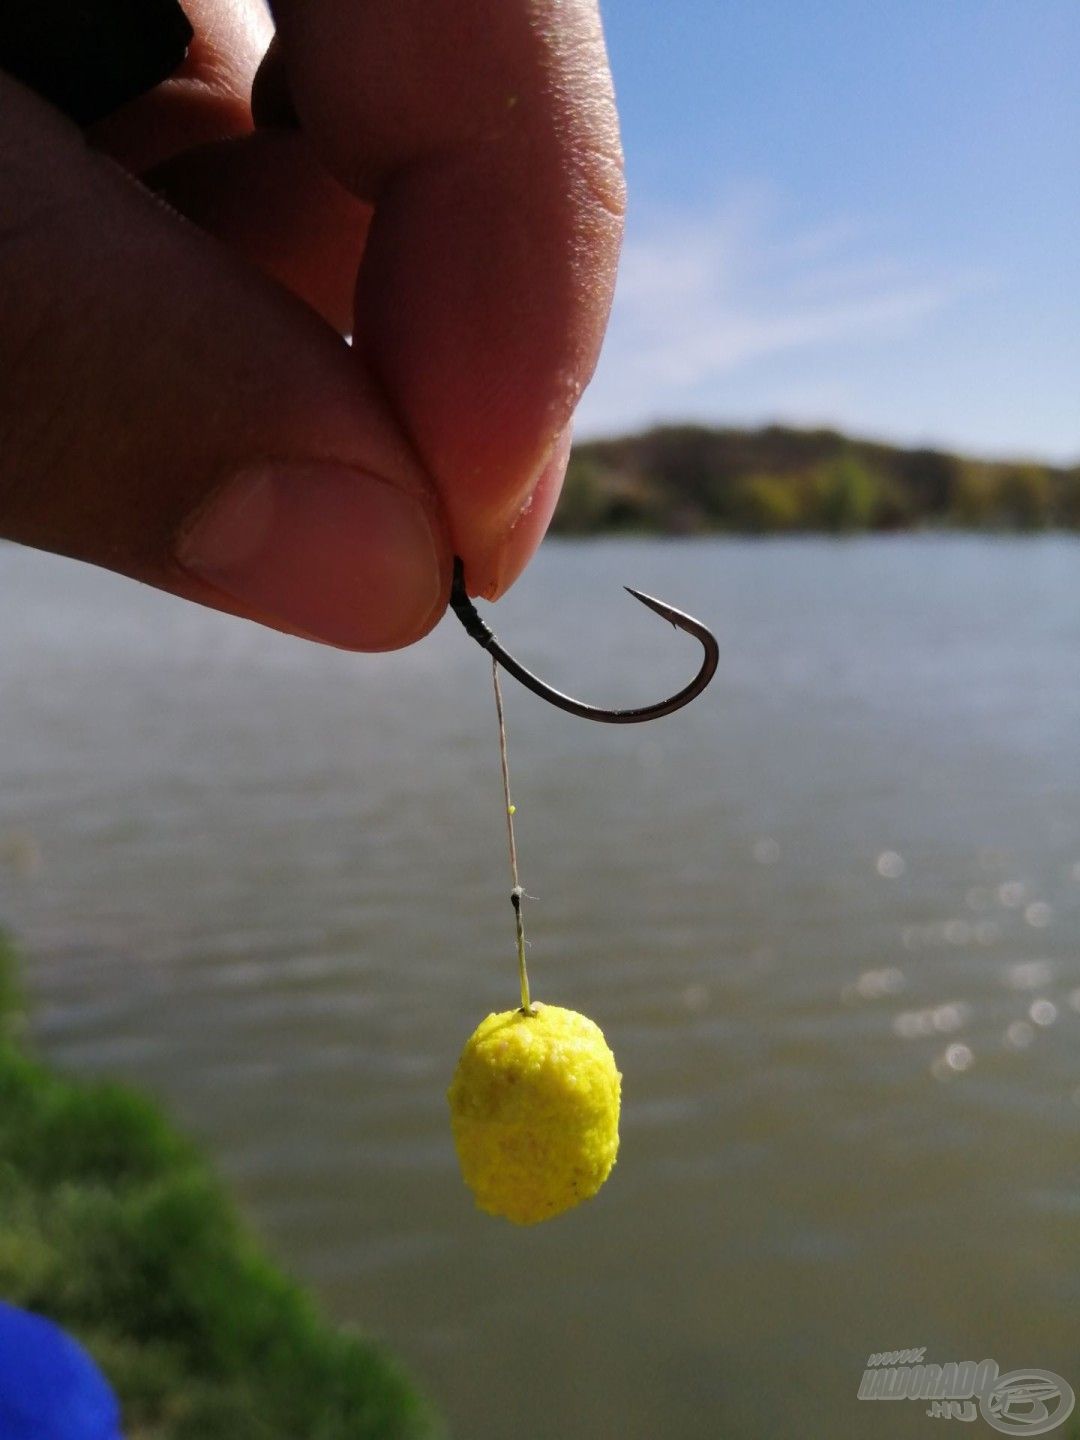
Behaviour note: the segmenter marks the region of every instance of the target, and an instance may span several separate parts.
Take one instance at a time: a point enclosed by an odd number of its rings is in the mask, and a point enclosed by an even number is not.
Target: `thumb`
[[[160,204],[123,172],[85,147],[77,130],[22,87],[0,75],[0,511],[0,535],[93,562],[202,603],[344,648],[387,650],[415,641],[438,620],[448,595],[451,555],[440,505],[412,450],[353,352],[313,312]]]

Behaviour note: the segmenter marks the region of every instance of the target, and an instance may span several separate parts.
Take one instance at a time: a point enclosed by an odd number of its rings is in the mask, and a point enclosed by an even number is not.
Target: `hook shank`
[[[677,628],[695,637],[704,648],[704,660],[696,676],[682,689],[670,697],[650,705],[626,709],[605,709],[581,702],[548,685],[518,662],[504,649],[476,610],[466,591],[463,564],[460,558],[455,557],[450,605],[470,636],[494,657],[505,670],[527,688],[554,706],[577,716],[601,722],[623,724],[646,722],[674,712],[687,704],[705,689],[715,673],[718,664],[719,648],[715,637],[701,622],[660,600],[624,586],[631,595]]]

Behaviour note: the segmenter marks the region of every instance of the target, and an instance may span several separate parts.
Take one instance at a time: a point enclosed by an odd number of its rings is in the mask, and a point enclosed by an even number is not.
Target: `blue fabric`
[[[83,1348],[50,1321],[0,1302],[0,1440],[122,1440],[119,1405],[106,1381]]]

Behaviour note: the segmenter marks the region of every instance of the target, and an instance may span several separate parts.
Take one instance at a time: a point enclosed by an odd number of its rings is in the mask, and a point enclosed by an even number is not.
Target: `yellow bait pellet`
[[[598,1192],[614,1165],[618,1149],[621,1076],[600,1028],[585,1016],[560,1007],[536,1004],[530,1016],[519,1010],[491,1014],[477,1027],[463,1050],[448,1093],[454,1139],[463,1177],[481,1209],[523,1225],[537,1223],[571,1208]]]
[[[508,808],[508,814],[512,815],[516,814],[517,805],[511,804]]]

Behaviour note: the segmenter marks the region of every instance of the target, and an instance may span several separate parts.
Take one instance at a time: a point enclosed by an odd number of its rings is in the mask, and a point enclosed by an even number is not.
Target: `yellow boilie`
[[[481,1209],[523,1225],[533,1224],[563,1212],[595,1194],[609,1174],[617,1156],[621,1077],[601,1029],[587,1017],[560,1007],[536,1004],[530,1013],[518,1010],[489,1015],[477,1028],[464,1048],[448,1093],[454,1139],[463,1176]]]

